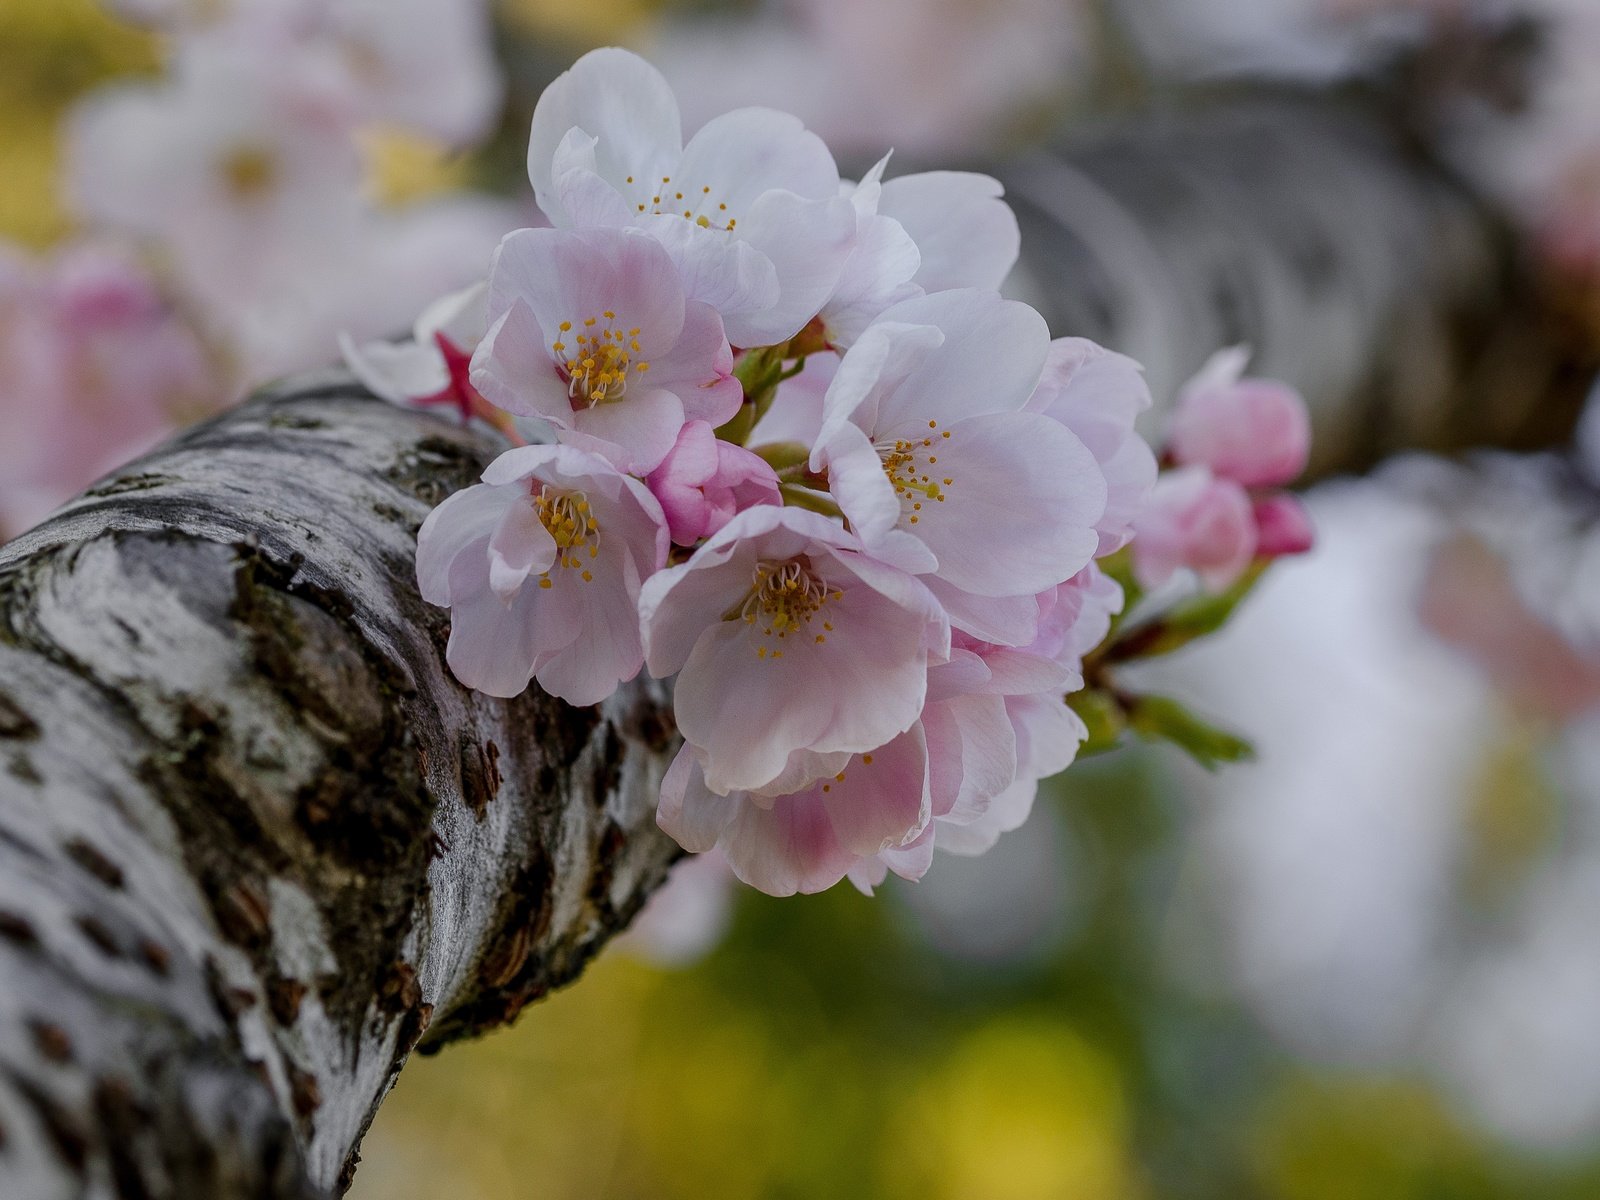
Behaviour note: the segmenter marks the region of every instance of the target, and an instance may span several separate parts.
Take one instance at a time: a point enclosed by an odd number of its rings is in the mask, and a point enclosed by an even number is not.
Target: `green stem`
[[[795,483],[780,483],[780,491],[786,504],[836,518],[842,519],[843,513],[826,493],[819,492]]]
[[[810,448],[803,443],[795,442],[784,442],[763,444],[751,448],[752,452],[763,459],[779,473],[807,462],[810,454]]]

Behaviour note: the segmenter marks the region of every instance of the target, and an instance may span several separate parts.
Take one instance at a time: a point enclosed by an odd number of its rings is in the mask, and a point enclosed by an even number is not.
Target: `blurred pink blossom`
[[[725,857],[717,849],[688,856],[673,866],[666,884],[655,893],[616,945],[623,951],[661,967],[687,967],[700,960],[721,941],[730,923],[735,896],[735,878]]]
[[[160,295],[154,281],[136,261],[108,245],[86,242],[69,245],[48,262],[32,263],[12,251],[0,254],[0,418],[7,432],[0,440],[0,536],[18,533],[103,474],[152,446],[181,423],[216,408],[224,396],[216,371],[197,335]]]
[[[152,240],[168,258],[181,288],[224,327],[261,295],[309,286],[356,236],[361,214],[359,157],[336,101],[292,68],[264,55],[232,52],[179,54],[170,78],[154,84],[117,85],[94,94],[75,112],[68,131],[66,193],[80,217],[88,222]]]

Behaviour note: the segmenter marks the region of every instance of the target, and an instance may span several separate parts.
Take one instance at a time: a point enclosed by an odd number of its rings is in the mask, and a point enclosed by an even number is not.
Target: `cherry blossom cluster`
[[[1162,460],[1165,467],[1136,521],[1132,560],[1133,575],[1144,590],[1162,587],[1180,570],[1191,571],[1205,589],[1221,593],[1236,584],[1254,563],[1306,552],[1314,542],[1310,522],[1299,500],[1282,489],[1305,471],[1310,447],[1310,421],[1303,398],[1286,383],[1242,376],[1249,352],[1238,347],[1219,352],[1179,393],[1169,424]]]
[[[842,181],[828,148],[795,118],[763,108],[727,112],[684,142],[674,95],[651,65],[611,48],[588,54],[546,90],[534,113],[528,168],[550,228],[518,230],[501,243],[486,282],[425,312],[411,344],[350,346],[351,365],[380,393],[401,401],[450,401],[524,440],[431,514],[419,533],[418,578],[425,599],[452,609],[448,662],[463,683],[501,697],[538,685],[575,705],[597,704],[641,671],[672,679],[682,748],[662,784],[658,822],[689,851],[721,850],[740,879],[774,895],[923,875],[935,847],[975,854],[1026,818],[1039,780],[1068,766],[1086,730],[1065,700],[1081,683],[1081,658],[1104,638],[1123,593],[1095,561],[1125,547],[1158,467],[1132,425],[1151,399],[1135,363],[1079,339],[1052,340],[1041,316],[995,291],[1018,255],[1018,226],[992,178],[944,171],[885,180],[885,160],[858,182]]]

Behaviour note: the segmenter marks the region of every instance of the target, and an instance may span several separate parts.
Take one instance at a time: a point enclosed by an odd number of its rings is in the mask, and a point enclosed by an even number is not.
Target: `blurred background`
[[[501,234],[539,219],[521,171],[530,109],[541,88],[585,48],[618,41],[648,52],[679,89],[687,127],[745,102],[796,110],[858,172],[892,146],[898,168],[977,165],[1005,178],[1024,218],[1024,260],[1009,288],[1046,309],[1058,335],[1090,334],[1146,360],[1159,405],[1213,349],[1251,339],[1260,369],[1305,389],[1318,423],[1317,551],[1275,567],[1224,634],[1142,671],[1137,683],[1172,693],[1256,742],[1259,760],[1210,775],[1168,753],[1134,747],[1081,763],[1046,789],[1030,821],[982,859],[942,858],[923,883],[778,901],[735,887],[715,861],[688,860],[625,942],[513,1028],[410,1064],[367,1139],[352,1195],[362,1200],[640,1197],[1183,1198],[1317,1200],[1594,1197],[1600,1181],[1600,420],[1573,421],[1600,350],[1600,3],[1581,0],[336,0],[0,0],[0,538],[21,531],[103,472],[272,377],[334,362],[338,338],[399,334],[428,299],[480,277]],[[1271,281],[1270,229],[1327,233],[1320,254],[1296,246],[1301,286]],[[1249,304],[1213,282],[1223,268],[1248,274]],[[1459,293],[1501,306],[1461,327]],[[1363,234],[1388,221],[1402,232],[1377,254]],[[1491,371],[1460,342],[1497,346]]]

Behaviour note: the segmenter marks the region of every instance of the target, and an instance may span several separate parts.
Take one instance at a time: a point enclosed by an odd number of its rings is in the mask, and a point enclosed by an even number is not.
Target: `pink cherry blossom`
[[[894,304],[921,294],[970,287],[993,289],[1000,286],[1016,262],[1021,239],[1014,214],[1001,198],[1004,188],[989,176],[960,172],[930,172],[881,181],[889,159],[885,156],[849,194],[857,215],[857,238],[834,294],[818,315],[830,345],[846,351],[870,323]]]
[[[1306,553],[1315,543],[1315,531],[1305,507],[1298,498],[1285,492],[1255,499],[1253,506],[1253,514],[1257,530],[1257,553],[1266,557],[1278,557]]]
[[[876,211],[900,224],[915,242],[921,260],[912,281],[928,293],[968,287],[999,289],[1020,256],[1020,233],[1014,213],[1002,198],[1004,190],[999,181],[982,174],[954,171],[935,171],[897,177],[884,182]]]
[[[718,850],[689,856],[674,865],[665,885],[655,892],[624,934],[614,944],[622,951],[661,967],[686,967],[704,958],[721,941],[731,921],[736,883],[726,859]]]
[[[835,289],[818,314],[827,343],[843,352],[877,316],[894,304],[921,294],[922,290],[913,280],[922,262],[915,242],[901,223],[879,212],[883,184],[880,179],[889,160],[885,155],[859,183],[846,189],[857,220],[855,240]]]
[[[557,227],[638,226],[660,239],[679,265],[690,297],[716,306],[734,343],[744,347],[781,343],[805,326],[834,292],[854,242],[857,220],[853,205],[840,195],[838,171],[827,148],[794,117],[767,109],[743,108],[710,120],[685,146],[675,97],[656,69],[627,51],[610,48],[590,52],[550,85],[536,105],[530,140],[529,173],[540,205]]]
[[[1107,482],[1086,446],[1070,429],[1043,414],[1023,411],[1039,380],[1050,343],[1042,318],[1026,306],[974,289],[959,289],[906,301],[889,310],[844,357],[826,398],[823,430],[810,460],[813,471],[826,471],[835,501],[871,552],[913,573],[924,574],[956,625],[988,640],[1014,643],[1032,638],[1036,619],[1035,594],[1073,575],[1087,564],[1099,545],[1094,526],[1104,514]]]
[[[1310,445],[1310,421],[1304,401],[1291,386],[1273,381],[1241,377],[1250,353],[1241,347],[1221,351],[1181,389],[1169,426],[1167,452],[1176,463],[1207,465],[1216,475],[1250,487],[1275,486],[1290,482],[1305,470]]]
[[[846,875],[868,895],[890,872],[914,880],[928,869],[935,848],[972,855],[987,850],[1001,834],[1019,826],[1028,816],[1038,780],[1067,768],[1087,731],[1065,703],[1065,693],[1081,686],[1081,652],[1103,639],[1111,613],[1121,609],[1121,589],[1092,565],[1073,580],[1039,597],[1042,637],[1026,648],[1010,648],[981,643],[956,634],[948,661],[931,666],[924,709],[914,730],[927,750],[927,807],[918,825],[874,852],[859,846]],[[831,873],[847,860],[823,835],[808,843]],[[702,791],[695,793],[703,811],[763,820]],[[812,794],[805,803],[839,802],[837,783],[850,781],[852,767],[843,765],[831,791]],[[744,797],[743,802],[778,809],[794,798],[763,789],[767,799]],[[880,811],[888,811],[887,797],[872,797]],[[775,854],[792,853],[794,846],[780,842]],[[910,813],[909,803],[897,810],[901,821]],[[672,831],[676,813],[662,821]]]
[[[0,249],[0,420],[6,432],[0,439],[0,537],[21,532],[102,474],[145,451],[184,422],[215,410],[227,397],[225,386],[202,341],[160,294],[152,278],[130,257],[107,244],[78,242],[41,265]]]
[[[1017,774],[1012,784],[992,798],[980,814],[968,822],[936,821],[935,841],[938,848],[954,854],[975,855],[988,851],[1002,834],[1019,829],[1030,815],[1040,781],[1068,768],[1088,731],[1060,694],[1042,693],[1006,698],[1006,712],[1017,741]]]
[[[925,831],[931,814],[927,749],[919,726],[881,746],[850,758],[837,773],[789,794],[764,799],[737,791],[722,796],[707,786],[701,757],[693,746],[683,747],[663,783],[657,823],[687,849],[706,851],[719,848],[739,880],[775,896],[818,892],[834,885],[862,860],[909,851]],[[914,878],[926,870],[926,859],[912,851],[897,863]]]
[[[1046,414],[1072,430],[1092,453],[1107,481],[1107,506],[1096,526],[1099,537],[1097,557],[1121,549],[1131,539],[1133,522],[1145,504],[1158,472],[1155,456],[1135,427],[1136,418],[1151,406],[1151,397],[1138,362],[1082,338],[1062,338],[1052,342],[1042,378],[1027,408]]]
[[[578,706],[598,703],[638,672],[643,660],[636,606],[642,581],[665,562],[668,545],[666,521],[649,489],[597,456],[569,446],[529,446],[507,451],[488,466],[480,483],[455,494],[431,513],[419,532],[417,572],[423,598],[453,611],[447,659],[458,680],[496,697],[517,695],[534,679],[548,692]]]
[[[1023,651],[1049,659],[1069,669],[1074,681],[1068,691],[1081,685],[1081,665],[1084,657],[1103,642],[1110,629],[1113,617],[1122,612],[1126,600],[1122,588],[1094,562],[1074,577],[1036,597],[1040,611],[1037,636]]]
[[[929,662],[948,653],[949,627],[937,601],[919,581],[868,556],[859,540],[828,518],[807,511],[763,505],[740,512],[683,564],[649,578],[640,600],[647,665],[654,676],[678,675],[674,700],[680,732],[696,752],[708,787],[719,794],[765,788],[784,776],[794,754],[853,754],[873,750],[912,727],[923,707]]]
[[[1180,569],[1192,569],[1210,591],[1224,590],[1243,574],[1258,550],[1256,524],[1249,496],[1238,482],[1215,477],[1206,466],[1189,466],[1163,473],[1153,490],[1147,507],[1136,522],[1132,556],[1135,574],[1146,589],[1163,585]]]
[[[675,445],[646,481],[663,508],[673,542],[690,547],[721,529],[738,512],[757,504],[782,504],[777,475],[766,461],[744,448],[717,439],[710,423],[696,420],[685,424]]]
[[[921,719],[929,746],[937,847],[970,853],[985,847],[1025,817],[1035,781],[1068,767],[1086,731],[1064,702],[1066,693],[1082,687],[1081,657],[1104,639],[1112,615],[1122,609],[1122,589],[1092,564],[1072,579],[1039,595],[1039,635],[1028,647],[1008,648],[957,637],[949,664],[931,670],[929,700]]]
[[[577,231],[529,229],[508,236],[496,255],[490,278],[488,306],[493,325],[474,355],[470,381],[486,398],[507,412],[544,419],[568,433],[568,442],[604,455],[624,470],[641,474],[654,470],[673,446],[686,420],[702,420],[717,426],[734,415],[743,399],[740,384],[732,376],[733,357],[717,313],[707,304],[687,299],[672,260],[658,242],[638,230],[592,229]]]
[[[357,346],[347,334],[341,334],[341,348],[347,364],[361,382],[381,398],[404,407],[446,406],[455,409],[465,421],[481,399],[468,378],[471,356],[487,331],[487,284],[482,283],[448,294],[428,306],[418,317],[410,340],[397,343],[378,341]]]
[[[487,0],[288,0],[301,45],[332,58],[353,100],[359,119],[422,131],[456,145],[467,145],[490,132],[500,109],[503,81],[493,47]]]

